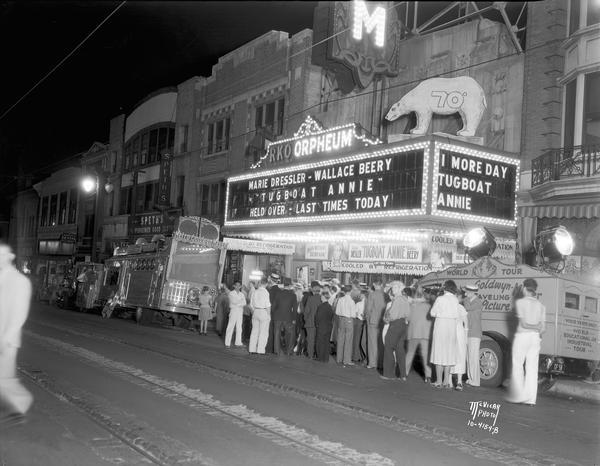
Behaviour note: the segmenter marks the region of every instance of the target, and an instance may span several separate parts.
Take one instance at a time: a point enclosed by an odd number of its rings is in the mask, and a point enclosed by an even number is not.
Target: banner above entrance
[[[295,245],[293,244],[282,243],[254,240],[250,240],[228,237],[224,237],[223,241],[227,246],[228,250],[237,250],[261,254],[284,255],[293,255],[295,251]]]

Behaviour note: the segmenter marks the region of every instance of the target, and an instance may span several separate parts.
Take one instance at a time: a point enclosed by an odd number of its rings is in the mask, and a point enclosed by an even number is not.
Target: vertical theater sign
[[[392,2],[367,2],[360,0],[349,2],[320,2],[315,11],[314,32],[313,43],[318,44],[313,49],[312,62],[334,73],[340,89],[345,94],[355,89],[366,89],[377,76],[394,77],[398,75],[398,60],[399,42],[402,31],[402,24],[398,19]]]

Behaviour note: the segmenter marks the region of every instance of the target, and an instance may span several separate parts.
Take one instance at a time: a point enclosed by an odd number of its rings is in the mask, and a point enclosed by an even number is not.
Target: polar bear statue
[[[411,130],[411,134],[422,135],[427,132],[433,113],[448,115],[458,112],[463,120],[463,128],[456,134],[460,136],[474,136],[484,111],[487,106],[485,94],[482,88],[473,78],[466,76],[451,78],[432,78],[424,81],[407,93],[391,107],[385,118],[389,121],[393,121],[401,116],[414,111],[417,117],[417,126]]]

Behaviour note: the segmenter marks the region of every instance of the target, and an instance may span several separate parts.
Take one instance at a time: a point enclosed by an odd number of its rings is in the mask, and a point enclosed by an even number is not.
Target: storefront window
[[[121,215],[130,213],[131,207],[131,202],[132,188],[130,185],[129,187],[121,188],[119,202],[120,200],[119,214]]]
[[[584,113],[583,124],[582,144],[587,146],[600,144],[600,72],[596,72],[585,75]]]
[[[214,215],[218,215],[218,211],[219,189],[219,185],[214,183],[211,187],[210,214]]]

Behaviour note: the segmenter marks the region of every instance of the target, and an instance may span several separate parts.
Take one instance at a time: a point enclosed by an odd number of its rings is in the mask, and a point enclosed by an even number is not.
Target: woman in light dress
[[[209,286],[204,286],[201,293],[199,297],[199,310],[198,317],[200,321],[200,328],[199,332],[202,336],[207,334],[207,326],[208,320],[212,319],[212,297],[209,292],[210,290]]]
[[[436,380],[433,386],[438,387],[452,388],[450,369],[457,364],[458,358],[457,329],[457,321],[459,317],[459,302],[457,296],[458,291],[455,282],[451,280],[447,280],[443,285],[444,294],[436,299],[430,312],[430,315],[435,318],[432,340],[430,363],[435,364],[436,372]]]

